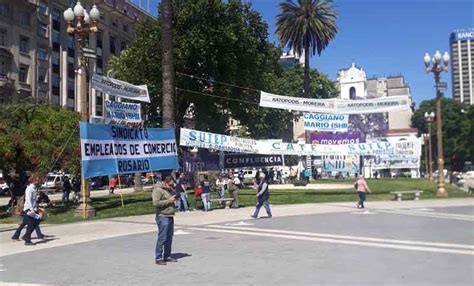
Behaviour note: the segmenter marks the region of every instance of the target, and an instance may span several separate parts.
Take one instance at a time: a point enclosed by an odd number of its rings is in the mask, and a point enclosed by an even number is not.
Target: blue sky
[[[402,74],[411,88],[411,92],[414,100],[418,106],[421,101],[433,98],[435,93],[433,76],[424,72],[423,56],[425,52],[434,53],[438,48],[442,53],[449,50],[449,35],[453,30],[473,27],[474,4],[473,0],[335,0],[339,31],[335,40],[322,52],[321,56],[316,55],[311,57],[310,65],[328,75],[331,80],[335,80],[339,69],[350,67],[352,61],[364,69],[368,77],[377,76],[385,76]],[[254,9],[262,14],[263,18],[269,25],[269,41],[277,43],[275,33],[275,18],[279,11],[279,0],[246,0],[251,3]],[[442,74],[442,81],[448,82],[448,87],[444,94],[448,97],[452,97],[450,72]],[[150,9],[156,16],[156,7],[158,0],[149,0]],[[148,0],[131,0],[135,3],[141,2],[142,7],[146,7]]]

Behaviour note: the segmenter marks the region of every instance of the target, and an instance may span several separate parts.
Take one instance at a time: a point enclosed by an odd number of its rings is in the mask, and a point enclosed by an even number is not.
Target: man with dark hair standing
[[[186,192],[186,188],[185,173],[181,172],[177,181],[176,188],[176,192],[178,209],[179,211],[183,210],[184,211],[188,211],[189,209],[187,196]]]
[[[177,260],[171,257],[172,240],[174,231],[174,220],[176,196],[171,189],[166,182],[157,182],[153,188],[152,198],[156,211],[156,223],[158,227],[158,236],[155,251],[155,263],[159,265],[165,265],[169,262],[177,262]],[[169,181],[170,177],[165,180]]]

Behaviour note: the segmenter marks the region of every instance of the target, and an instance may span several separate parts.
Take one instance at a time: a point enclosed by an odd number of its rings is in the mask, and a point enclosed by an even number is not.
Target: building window
[[[6,46],[6,40],[7,32],[4,30],[0,30],[0,45],[2,46]]]
[[[0,4],[0,17],[5,18],[8,16],[9,8],[9,6],[5,4]]]
[[[40,14],[47,15],[48,13],[48,4],[42,1],[40,1],[39,4],[38,10]]]
[[[128,25],[124,24],[123,27],[123,31],[126,33],[128,33]]]
[[[47,68],[39,67],[38,70],[38,81],[41,83],[47,83],[47,70],[48,72]]]
[[[350,87],[349,92],[350,98],[351,100],[356,99],[356,89],[354,87]]]
[[[48,58],[48,52],[46,48],[40,47],[38,49],[38,58],[41,60],[45,60],[45,62]]]
[[[27,12],[21,12],[20,15],[20,23],[21,25],[30,26],[30,14]]]
[[[67,82],[67,97],[70,99],[74,99],[74,79],[68,79]]]
[[[128,42],[121,42],[121,49],[122,51],[126,49],[127,49],[128,44],[126,43]]]
[[[27,53],[29,52],[29,38],[24,36],[20,36],[20,44],[19,46],[20,52]]]
[[[53,9],[52,12],[52,29],[58,31],[60,30],[60,24],[62,19],[61,16],[62,15],[61,11],[57,9]]]
[[[101,48],[103,47],[102,38],[102,32],[100,31],[99,30],[96,34],[96,47]]]
[[[46,24],[40,23],[39,24],[37,30],[38,37],[39,36],[47,38],[48,36],[48,28]]]
[[[117,28],[117,21],[116,20],[112,20],[112,26],[116,28]]]
[[[28,71],[29,67],[26,65],[20,65],[19,72],[19,81],[25,83],[27,82],[28,75]]]
[[[6,79],[7,77],[7,73],[6,64],[4,60],[2,59],[0,62],[0,79]]]
[[[74,36],[70,35],[68,35],[67,40],[67,47],[73,49],[74,49]]]
[[[114,54],[114,56],[116,52],[115,45],[115,38],[111,36],[110,39],[110,53]]]

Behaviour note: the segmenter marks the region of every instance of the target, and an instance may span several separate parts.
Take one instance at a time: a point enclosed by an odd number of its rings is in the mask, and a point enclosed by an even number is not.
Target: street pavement
[[[272,206],[273,218],[265,219],[265,210],[261,209],[261,219],[250,219],[253,208],[215,210],[207,213],[196,211],[176,214],[173,252],[179,262],[160,267],[154,264],[154,248],[156,240],[156,227],[153,215],[109,219],[69,224],[43,226],[43,233],[55,235],[54,239],[29,247],[9,239],[13,231],[0,232],[0,285],[17,285],[21,283],[47,285],[153,285],[159,283],[174,285],[359,285],[474,285],[474,199],[439,200],[368,202],[365,210],[355,208],[355,203],[333,203]]]

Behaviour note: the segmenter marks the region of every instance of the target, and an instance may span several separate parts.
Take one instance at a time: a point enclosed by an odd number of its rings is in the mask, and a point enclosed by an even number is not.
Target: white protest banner
[[[387,155],[398,154],[397,152],[407,153],[407,149],[402,148],[411,143],[416,146],[417,141],[416,139],[412,141],[406,141],[404,146],[399,146],[393,143],[387,141],[383,142],[361,143],[341,145],[326,145],[316,144],[294,143],[275,143],[259,141],[256,141],[257,149],[259,154],[272,154],[295,155],[301,156],[306,155],[316,155],[314,156],[323,155]],[[412,150],[411,153],[416,154],[418,150]]]
[[[217,134],[194,130],[182,128],[180,130],[180,145],[183,146],[203,148],[212,149],[221,151],[225,151],[243,153],[257,153],[257,149],[255,148],[256,140],[246,138],[242,138],[224,135]]]
[[[272,94],[261,91],[260,100],[260,106],[281,109],[320,113],[345,114],[365,114],[404,110],[410,109],[410,98],[407,96],[395,96],[358,100],[324,99],[318,99],[291,97]]]
[[[106,77],[94,73],[92,77],[91,87],[98,91],[115,96],[150,103],[150,100],[147,87],[146,85],[142,85],[138,86],[126,82],[111,78]]]
[[[349,116],[340,114],[327,114],[309,113],[305,113],[303,117],[304,119],[304,130],[311,130],[333,132],[347,132],[349,123]]]
[[[401,160],[395,160],[383,159],[379,157],[376,157],[373,161],[372,159],[371,165],[372,169],[404,169],[419,168],[420,166],[420,158],[412,158]]]
[[[324,155],[321,160],[323,161],[321,165],[322,171],[327,172],[339,172],[360,173],[360,163],[359,156],[352,156],[328,155]]]
[[[140,104],[132,103],[121,102],[106,100],[105,103],[105,123],[108,124],[112,122],[117,123],[125,122],[125,124],[128,122],[137,124],[142,122],[140,107]]]
[[[260,101],[259,105],[263,107],[267,107],[279,109],[292,110],[321,113],[327,112],[328,113],[333,113],[330,111],[334,110],[334,103],[333,99],[327,100],[305,98],[291,97],[272,94],[261,91],[260,97]]]

